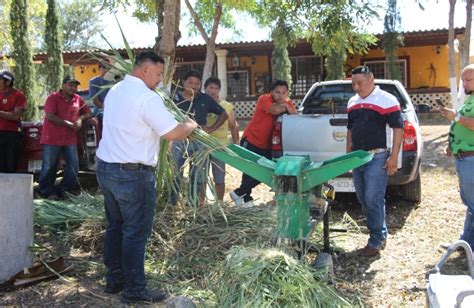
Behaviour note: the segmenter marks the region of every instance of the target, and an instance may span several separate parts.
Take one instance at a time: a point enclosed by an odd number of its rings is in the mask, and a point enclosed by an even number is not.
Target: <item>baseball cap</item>
[[[1,70],[3,71],[0,71],[0,78],[3,78],[11,81],[14,80],[15,80],[14,75],[10,72],[5,70]]]
[[[79,81],[75,79],[70,76],[66,76],[63,80],[63,84],[66,83],[76,83],[74,84],[80,85],[80,82]]]
[[[352,75],[358,74],[369,75],[372,73],[369,68],[368,66],[358,66],[352,70]]]

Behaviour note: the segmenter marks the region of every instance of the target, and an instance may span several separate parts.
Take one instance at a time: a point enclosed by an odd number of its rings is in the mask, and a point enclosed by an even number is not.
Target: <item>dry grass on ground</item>
[[[460,200],[453,160],[444,156],[443,151],[449,127],[447,123],[438,118],[424,120],[422,128],[425,152],[422,168],[423,201],[418,205],[409,204],[398,200],[387,200],[387,210],[389,237],[386,248],[379,257],[363,259],[357,256],[355,250],[364,246],[367,240],[362,212],[353,195],[338,195],[338,205],[333,208],[332,216],[334,221],[340,221],[346,212],[360,227],[362,233],[335,234],[334,245],[341,251],[335,259],[336,287],[344,294],[357,296],[366,307],[423,307],[425,303],[426,274],[440,258],[444,250],[439,247],[441,243],[451,242],[458,238],[463,224],[465,209]],[[66,246],[65,250],[69,255],[69,260],[76,265],[75,284],[58,280],[7,293],[0,293],[0,305],[66,305],[73,304],[79,306],[87,305],[102,306],[118,305],[118,296],[105,296],[97,282],[101,267],[95,264],[100,261],[98,256],[91,256],[84,252],[69,250]],[[273,195],[267,187],[260,185],[255,192],[257,203],[268,203]],[[240,179],[240,172],[228,167],[228,191],[238,186]],[[453,271],[463,271],[460,256],[455,257]],[[52,247],[60,248],[53,242]]]

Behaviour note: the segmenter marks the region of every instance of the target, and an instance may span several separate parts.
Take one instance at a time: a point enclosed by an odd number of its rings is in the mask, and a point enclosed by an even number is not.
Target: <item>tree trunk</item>
[[[341,80],[345,78],[344,64],[347,57],[346,51],[344,46],[334,46],[332,52],[328,54],[326,58],[325,65],[327,73],[325,80]]]
[[[206,52],[205,63],[202,76],[202,87],[204,91],[204,84],[207,79],[212,76],[212,69],[214,65],[215,61],[215,42],[209,42],[206,47]]]
[[[456,0],[449,0],[450,3],[449,16],[448,43],[449,49],[449,67],[451,98],[453,108],[458,109],[457,94],[457,86],[455,69],[455,65],[454,36],[454,12],[455,8]]]
[[[190,3],[189,0],[185,0],[185,3],[193,19],[195,25],[199,31],[206,44],[206,56],[205,63],[202,76],[202,88],[205,82],[212,74],[212,69],[214,65],[215,59],[215,44],[218,32],[218,29],[222,13],[222,4],[220,1],[216,1],[215,6],[214,17],[210,37],[206,32],[199,17],[194,9]]]
[[[467,0],[466,3],[466,13],[467,11],[466,19],[466,23],[464,35],[462,40],[459,40],[459,67],[460,71],[466,66],[469,64],[470,44],[471,29],[472,15],[472,0]]]
[[[165,64],[163,84],[169,88],[175,69],[175,63],[174,65],[176,47],[177,43],[181,36],[179,29],[180,13],[180,1],[170,0],[156,0],[157,13],[158,19],[157,17],[159,35],[154,46],[154,50],[162,56],[165,60]]]
[[[459,66],[458,71],[461,72],[463,68],[469,64],[470,48],[471,27],[472,17],[472,0],[466,0],[466,26],[464,34],[460,35],[457,37],[459,44]],[[460,78],[459,82],[459,86],[457,95],[457,103],[455,107],[456,111],[460,108],[463,103],[465,99],[465,94],[462,88],[462,81]]]

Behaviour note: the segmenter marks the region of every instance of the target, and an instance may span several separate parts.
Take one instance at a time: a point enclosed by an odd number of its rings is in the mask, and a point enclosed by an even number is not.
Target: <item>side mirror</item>
[[[417,104],[415,107],[416,114],[417,113],[427,113],[431,111],[431,109],[429,105],[428,104],[420,103],[422,104]]]

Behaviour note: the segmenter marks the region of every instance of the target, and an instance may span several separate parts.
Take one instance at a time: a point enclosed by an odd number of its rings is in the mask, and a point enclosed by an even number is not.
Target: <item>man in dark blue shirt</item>
[[[108,80],[104,78],[107,72],[107,68],[106,68],[104,63],[99,62],[99,69],[100,75],[93,78],[89,80],[89,96],[92,100],[96,108],[97,109],[93,111],[93,115],[97,117],[99,121],[101,127],[102,127],[103,109],[103,105],[107,94],[109,90],[107,86],[112,87],[112,81]]]
[[[185,113],[196,121],[201,128],[209,134],[218,128],[227,120],[228,116],[224,109],[210,96],[200,91],[202,81],[199,73],[195,71],[190,71],[185,74],[183,81],[183,90],[177,93],[174,98],[175,104]],[[187,158],[198,152],[203,150],[201,144],[197,141],[173,141],[172,153],[178,171],[178,175],[175,181],[175,188],[171,198],[171,203],[176,205],[178,197],[177,194],[180,190],[182,178],[182,168]],[[204,161],[196,165],[191,164],[189,167],[189,178],[188,201],[191,205],[196,206],[198,202],[203,205],[205,197],[205,186],[207,182],[207,171],[208,162]],[[210,112],[219,116],[214,123],[207,123],[206,118]]]

